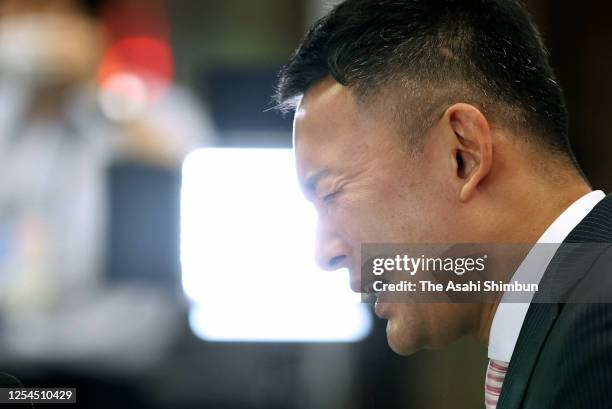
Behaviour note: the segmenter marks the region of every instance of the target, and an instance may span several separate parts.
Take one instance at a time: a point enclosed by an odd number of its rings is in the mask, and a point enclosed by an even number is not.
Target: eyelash
[[[334,199],[339,193],[340,192],[339,190],[332,193],[328,194],[323,197],[322,199],[324,203],[328,203]]]

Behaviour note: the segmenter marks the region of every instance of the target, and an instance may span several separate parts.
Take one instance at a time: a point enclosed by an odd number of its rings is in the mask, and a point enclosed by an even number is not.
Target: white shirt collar
[[[495,314],[490,331],[488,353],[489,358],[505,362],[510,362],[521,329],[530,304],[526,303],[504,303],[503,298]],[[606,195],[601,191],[593,191],[583,196],[567,208],[547,229],[536,243],[562,243],[576,226],[580,223]],[[529,265],[531,270],[537,268],[541,278],[557,248],[549,247],[550,254],[543,258],[541,254],[536,257],[531,257],[531,262],[527,261],[533,253],[530,252],[513,277],[514,279],[526,270],[525,265]]]

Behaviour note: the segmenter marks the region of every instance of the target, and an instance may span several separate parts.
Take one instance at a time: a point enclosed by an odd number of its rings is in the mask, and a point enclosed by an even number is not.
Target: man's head
[[[276,99],[281,109],[295,109],[294,138],[298,174],[308,198],[313,201],[319,213],[317,259],[324,269],[349,268],[352,288],[360,292],[360,247],[362,243],[534,242],[558,209],[541,203],[554,190],[576,192],[587,188],[576,164],[568,142],[567,115],[561,89],[556,83],[538,32],[523,9],[515,0],[347,0],[316,23],[281,72]],[[387,304],[379,308],[379,315],[389,319],[388,336],[391,347],[399,353],[411,353],[420,348],[443,346],[464,334],[481,332],[483,308],[473,305],[431,305]],[[560,201],[568,200],[570,194],[560,193]]]

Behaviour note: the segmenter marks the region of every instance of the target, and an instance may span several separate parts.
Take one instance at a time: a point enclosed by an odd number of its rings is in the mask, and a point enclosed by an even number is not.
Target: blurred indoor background
[[[15,375],[28,387],[76,387],[80,408],[128,408],[311,409],[482,408],[486,348],[466,339],[442,351],[426,351],[403,359],[388,349],[384,326],[349,290],[345,272],[320,274],[310,263],[312,215],[295,188],[291,160],[291,120],[270,109],[276,75],[309,25],[333,3],[313,0],[0,0],[0,313],[0,371]],[[612,146],[606,122],[612,114],[612,47],[611,3],[604,1],[561,2],[530,0],[526,4],[541,27],[555,70],[568,98],[573,146],[594,188],[612,191],[612,163],[606,159]]]

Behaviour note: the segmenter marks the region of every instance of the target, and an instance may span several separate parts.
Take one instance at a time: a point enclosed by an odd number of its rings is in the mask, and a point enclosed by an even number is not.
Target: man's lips
[[[366,289],[365,288],[362,300],[373,306],[375,314],[382,319],[388,319],[388,306],[389,304],[382,301],[384,294],[380,292],[376,292],[370,287]]]
[[[380,297],[377,297],[375,304],[374,310],[377,316],[382,319],[389,319],[389,303],[381,302]]]
[[[372,306],[375,313],[380,319],[389,319],[390,314],[389,307],[389,303],[382,301],[389,296],[383,292],[376,292],[374,289],[374,281],[370,281],[366,283],[355,281],[357,282],[351,282],[351,286],[357,284],[362,295],[362,301],[367,303]],[[387,279],[381,278],[377,281],[384,283],[387,283]]]
[[[373,307],[377,300],[377,295],[375,292],[371,291],[372,292],[364,291],[362,294],[362,302],[372,305]]]
[[[381,319],[388,319],[386,315],[385,315],[387,308],[387,304],[380,302],[379,303],[377,299],[376,304],[374,304],[374,313],[375,311],[377,317]]]

